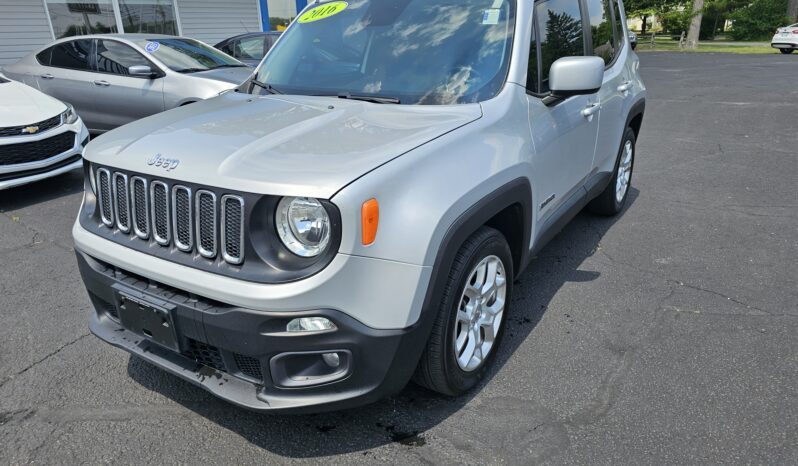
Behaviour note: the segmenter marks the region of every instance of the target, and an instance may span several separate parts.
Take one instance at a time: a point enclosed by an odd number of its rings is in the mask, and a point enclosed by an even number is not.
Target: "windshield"
[[[246,65],[232,57],[220,51],[195,40],[178,38],[160,38],[143,41],[138,43],[143,49],[173,71],[184,73],[196,72],[227,67],[245,67]]]
[[[278,92],[288,94],[379,97],[406,104],[446,104],[471,103],[491,98],[502,88],[508,72],[514,26],[515,0],[351,0],[326,2],[304,11],[268,55],[258,71],[257,80]],[[253,86],[253,92],[268,93],[266,88]]]

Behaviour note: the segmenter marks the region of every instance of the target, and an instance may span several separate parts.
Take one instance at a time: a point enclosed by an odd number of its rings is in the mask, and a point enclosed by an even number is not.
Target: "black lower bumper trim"
[[[425,329],[419,326],[401,330],[378,330],[370,328],[341,312],[323,309],[304,312],[262,312],[230,306],[180,291],[129,273],[92,258],[78,250],[77,257],[80,271],[95,309],[90,320],[91,331],[106,342],[123,349],[232,403],[251,410],[273,412],[315,412],[341,409],[369,403],[399,391],[406,385],[415,369],[426,338]],[[351,368],[343,379],[321,385],[299,388],[284,388],[276,385],[271,375],[270,363],[276,356],[287,353],[314,353],[334,350],[349,354]],[[173,310],[173,321],[178,337],[179,352],[161,347],[145,336],[125,329],[119,322],[118,310],[120,290],[127,296],[158,300],[168,304]],[[290,336],[284,332],[287,322],[296,317],[321,316],[332,320],[338,328],[333,332]],[[214,351],[218,351],[218,359],[201,360],[191,345],[205,346],[199,350],[209,357],[215,357]]]

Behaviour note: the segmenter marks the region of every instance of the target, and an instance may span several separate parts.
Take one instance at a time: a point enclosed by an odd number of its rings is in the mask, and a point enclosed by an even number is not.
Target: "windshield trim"
[[[472,102],[457,102],[445,104],[438,103],[432,104],[405,104],[401,97],[358,92],[357,95],[363,97],[386,98],[396,98],[402,101],[401,105],[419,105],[442,106],[478,104],[496,99],[504,92],[510,82],[514,58],[519,22],[518,0],[507,0],[512,18],[508,22],[508,35],[509,45],[506,52],[506,59],[507,63],[500,84],[493,95],[483,98],[477,99]],[[299,21],[292,21],[286,30],[281,31],[278,39],[256,68],[253,74],[254,80],[259,77],[262,69],[267,62],[268,56],[280,46],[280,41],[293,29],[299,26]],[[315,89],[316,92],[303,88],[304,92],[294,94],[287,90],[285,85],[280,84],[280,89],[285,90],[284,95],[310,96],[334,96],[331,89]],[[296,18],[300,17],[307,11],[334,0],[323,0],[312,3],[308,3],[306,7],[296,14]],[[263,83],[270,86],[270,83]]]

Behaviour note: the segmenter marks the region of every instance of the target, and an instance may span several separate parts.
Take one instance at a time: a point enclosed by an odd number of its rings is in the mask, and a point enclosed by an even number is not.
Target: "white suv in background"
[[[0,74],[0,157],[0,190],[36,181],[57,175],[82,167],[81,155],[83,148],[89,141],[89,133],[71,105],[63,103],[24,84],[9,80]]]

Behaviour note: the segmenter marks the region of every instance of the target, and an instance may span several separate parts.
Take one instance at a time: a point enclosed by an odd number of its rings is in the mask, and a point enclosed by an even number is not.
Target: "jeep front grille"
[[[222,260],[232,265],[241,265],[244,260],[244,198],[228,194],[221,195],[221,203],[217,193],[209,189],[198,189],[194,194],[191,188],[179,184],[170,185],[160,180],[149,180],[140,176],[129,177],[123,172],[111,172],[104,168],[98,168],[96,174],[100,218],[106,227],[115,228],[121,233],[134,235],[142,240],[152,241],[164,247],[173,246],[184,253],[197,253],[207,259],[216,259],[221,244]]]

